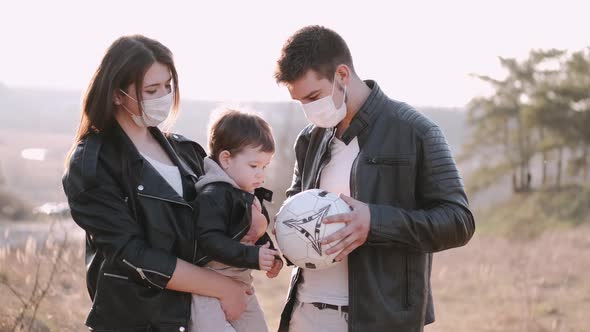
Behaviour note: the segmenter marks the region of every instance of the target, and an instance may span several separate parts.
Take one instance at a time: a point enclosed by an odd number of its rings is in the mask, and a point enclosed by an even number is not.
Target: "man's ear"
[[[345,64],[340,64],[336,69],[336,76],[339,78],[338,83],[342,85],[343,86],[348,86],[350,82],[351,78],[352,72],[349,66]]]
[[[226,170],[230,167],[230,163],[231,155],[229,151],[225,150],[224,149],[221,153],[220,151],[218,158],[220,166],[225,170]]]

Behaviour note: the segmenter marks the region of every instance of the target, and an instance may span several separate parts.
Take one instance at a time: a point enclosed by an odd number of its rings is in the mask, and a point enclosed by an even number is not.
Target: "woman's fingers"
[[[248,295],[252,295],[254,294],[254,290],[253,286],[242,283],[241,288],[242,286],[243,291]]]
[[[236,287],[229,287],[226,292],[223,296],[219,298],[222,308],[228,320],[236,320],[242,314],[246,307],[246,294],[248,293],[241,290],[245,290],[240,282],[236,282]]]

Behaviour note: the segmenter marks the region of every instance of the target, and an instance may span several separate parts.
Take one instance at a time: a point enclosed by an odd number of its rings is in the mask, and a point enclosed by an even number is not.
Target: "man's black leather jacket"
[[[369,204],[371,216],[370,227],[367,242],[348,255],[349,273],[349,331],[400,331],[407,332],[422,331],[424,325],[435,321],[430,281],[432,253],[466,244],[474,233],[475,225],[461,179],[447,143],[439,127],[407,104],[389,99],[373,81],[366,81],[372,92],[341,138],[347,145],[353,138],[358,137],[360,152],[352,167],[350,185],[351,197]],[[297,139],[295,146],[296,161],[292,186],[287,192],[288,197],[305,190],[318,187],[322,168],[330,160],[329,147],[335,133],[334,129],[323,129],[310,125],[304,129]],[[287,304],[283,311],[279,331],[287,331],[298,286],[302,278],[301,271],[297,271],[293,277]]]

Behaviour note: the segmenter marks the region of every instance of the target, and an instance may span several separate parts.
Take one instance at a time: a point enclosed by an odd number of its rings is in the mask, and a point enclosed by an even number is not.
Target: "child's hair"
[[[233,156],[248,147],[253,148],[258,148],[263,152],[275,153],[275,144],[271,129],[268,123],[258,115],[229,109],[222,112],[212,123],[209,129],[209,149],[210,157],[217,162],[220,153],[225,150],[229,151]]]

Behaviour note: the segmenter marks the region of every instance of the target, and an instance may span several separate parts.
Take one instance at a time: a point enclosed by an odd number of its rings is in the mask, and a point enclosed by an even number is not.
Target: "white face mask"
[[[141,116],[135,115],[123,105],[121,105],[130,115],[135,124],[140,127],[150,127],[157,126],[167,119],[173,102],[173,94],[172,92],[161,97],[142,101],[142,112]],[[136,102],[137,100],[128,95],[124,90],[119,90],[128,97]]]
[[[344,94],[341,107],[337,109],[333,99],[334,89],[336,82],[335,77],[332,88],[332,94],[312,102],[301,105],[307,119],[316,126],[322,128],[333,128],[346,117],[347,110],[345,101],[346,95],[346,85],[344,88]]]

